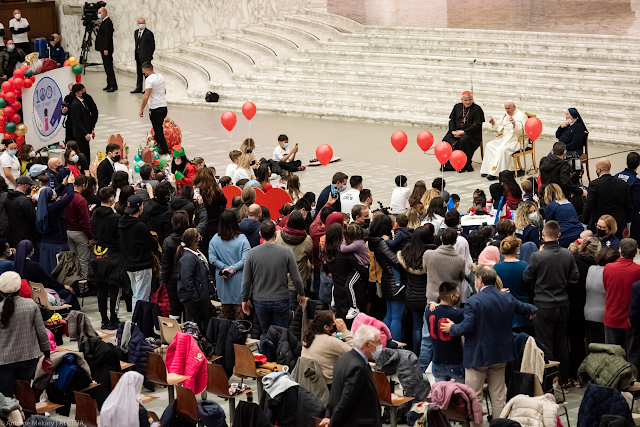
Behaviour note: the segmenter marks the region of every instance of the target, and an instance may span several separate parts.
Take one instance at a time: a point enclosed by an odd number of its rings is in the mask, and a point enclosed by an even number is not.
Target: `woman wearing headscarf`
[[[14,258],[14,270],[24,279],[30,282],[39,283],[45,287],[56,291],[62,300],[71,305],[73,310],[80,310],[80,306],[76,297],[74,289],[70,286],[63,285],[56,280],[42,268],[40,264],[30,259],[34,252],[33,243],[28,240],[23,240],[18,244]]]
[[[497,246],[489,245],[481,252],[478,258],[478,265],[482,265],[490,267],[493,267],[496,263],[500,262],[500,251]]]
[[[140,399],[140,395],[144,378],[140,373],[133,371],[129,371],[123,375],[105,401],[100,412],[99,423],[99,427],[150,427],[148,413]]]
[[[566,143],[567,157],[582,155],[584,144],[588,135],[588,131],[577,109],[573,108],[570,108],[565,111],[565,121],[561,122],[556,132],[556,137],[561,142]]]

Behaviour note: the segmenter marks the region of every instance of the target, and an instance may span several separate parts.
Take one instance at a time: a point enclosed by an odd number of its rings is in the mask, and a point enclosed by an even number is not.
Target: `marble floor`
[[[363,24],[372,25],[448,28],[483,29],[518,31],[615,35],[636,35],[640,25],[640,19],[637,14],[640,4],[637,0],[430,0],[327,0],[327,8],[329,12],[345,16]]]
[[[315,146],[327,142],[343,160],[325,167],[310,168],[299,174],[303,191],[314,191],[317,195],[330,181],[331,175],[337,171],[364,176],[364,187],[372,189],[374,199],[388,206],[395,176],[401,173],[407,176],[411,185],[418,179],[427,180],[427,185],[439,174],[436,160],[432,153],[422,154],[414,141],[419,130],[406,127],[401,129],[409,134],[410,142],[402,154],[396,153],[390,145],[390,136],[397,128],[393,126],[354,122],[287,117],[259,113],[253,120],[251,130],[239,111],[238,124],[232,135],[232,145],[229,139],[229,134],[220,123],[220,112],[191,107],[170,107],[168,115],[181,126],[187,157],[203,156],[208,164],[222,171],[228,162],[227,153],[231,147],[236,148],[249,133],[257,141],[257,156],[269,157],[280,133],[286,133],[292,142],[301,144],[300,158],[305,161],[314,157]],[[104,150],[109,134],[120,133],[134,151],[150,129],[148,118],[138,116],[140,96],[127,93],[133,89],[134,79],[127,75],[117,75],[120,91],[111,94],[101,91],[104,84],[104,73],[89,71],[83,81],[99,107],[100,117],[96,130],[96,138],[91,145],[92,152]],[[448,191],[461,195],[463,208],[470,205],[472,191],[476,188],[488,189],[488,181],[479,177],[479,164],[475,172],[463,174],[445,173]],[[583,389],[571,389],[567,396],[571,424],[575,425]],[[97,330],[101,327],[96,297],[87,297],[83,309]],[[160,398],[146,405],[147,409],[160,415],[168,403],[166,389],[160,389],[150,394]],[[610,155],[615,172],[623,168],[626,154]],[[590,151],[593,157],[607,155],[615,149],[593,146]],[[537,149],[538,157],[549,151],[552,141],[548,140],[539,142]],[[129,320],[131,316],[121,304],[119,318]],[[209,399],[216,401],[228,411],[228,403],[210,394]],[[64,347],[77,349],[77,343],[70,343],[66,337]],[[69,418],[52,415],[57,419],[73,420],[75,405]],[[444,131],[432,130],[437,140],[443,136]],[[249,385],[255,390],[255,381],[248,380]],[[595,178],[594,164],[590,170]],[[474,160],[481,161],[478,152]]]

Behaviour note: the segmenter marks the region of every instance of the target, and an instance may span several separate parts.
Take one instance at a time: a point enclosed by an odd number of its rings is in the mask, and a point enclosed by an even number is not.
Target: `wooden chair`
[[[176,319],[158,316],[158,319],[160,327],[160,334],[162,342],[169,345],[172,343],[175,336],[178,332],[181,332],[181,326]]]
[[[175,415],[186,420],[194,423],[198,423],[198,407],[196,397],[191,389],[179,386],[176,386],[176,396]]]
[[[584,146],[584,151],[582,155],[580,156],[581,164],[584,168],[585,163],[586,165],[586,171],[589,183],[590,182],[591,182],[590,176],[589,165],[588,142],[588,132],[585,137]]]
[[[47,401],[36,402],[35,394],[28,381],[14,379],[14,393],[22,408],[26,412],[34,414],[43,414],[47,412],[51,412],[63,406],[59,404],[55,404],[47,400]]]
[[[258,401],[261,399],[263,390],[262,381],[262,377],[256,370],[256,363],[252,353],[248,346],[244,345],[234,344],[235,362],[233,373],[240,378],[251,378],[256,379],[257,383]]]
[[[76,391],[74,391],[76,406],[75,420],[81,425],[92,427],[98,427],[97,404],[95,400],[90,395]]]
[[[31,288],[32,294],[32,299],[37,303],[54,312],[59,310],[63,310],[71,308],[72,306],[68,304],[64,304],[60,306],[52,306],[49,301],[45,289],[43,285],[39,283],[29,282]]]
[[[531,155],[534,169],[537,174],[538,172],[538,167],[536,162],[535,147],[535,140],[531,140],[526,134],[523,134],[523,138],[519,141],[520,143],[520,149],[511,155],[514,163],[514,170],[517,177],[517,172],[521,169],[525,171],[525,175],[527,170],[526,163],[526,156],[527,154]],[[535,117],[537,115],[530,114],[525,112],[528,118]],[[520,162],[520,158],[523,158],[524,167]]]
[[[155,353],[147,352],[147,373],[146,378],[150,381],[159,384],[167,386],[168,388],[169,403],[171,403],[175,400],[174,395],[174,386],[192,377],[178,374],[167,373],[166,366],[161,356]]]
[[[121,372],[115,372],[111,371],[109,372],[110,376],[111,389],[112,391],[115,387],[120,378],[125,374]],[[145,404],[155,400],[159,398],[160,397],[144,394],[141,393],[140,396],[141,403],[144,405]]]
[[[235,416],[235,399],[246,394],[248,395],[248,401],[252,401],[252,390],[246,390],[239,394],[231,396],[229,393],[229,383],[224,368],[220,365],[212,363],[207,363],[207,386],[206,388],[207,392],[211,393],[221,398],[229,400],[229,416],[230,424],[233,424]]]
[[[390,412],[390,423],[391,427],[397,427],[397,407],[414,399],[414,397],[401,396],[391,392],[391,387],[386,375],[384,373],[377,371],[372,371],[375,386],[380,404],[389,408]]]

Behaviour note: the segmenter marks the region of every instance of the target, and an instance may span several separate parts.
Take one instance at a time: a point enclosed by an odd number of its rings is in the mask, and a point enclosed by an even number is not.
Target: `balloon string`
[[[232,133],[233,132],[229,131],[230,135],[230,151],[232,148]]]
[[[251,121],[249,121],[249,138],[251,138]]]

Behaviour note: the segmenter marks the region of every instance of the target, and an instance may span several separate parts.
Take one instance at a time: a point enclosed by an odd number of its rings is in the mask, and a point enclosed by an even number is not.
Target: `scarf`
[[[187,251],[189,251],[192,253],[203,263],[208,267],[209,264],[204,254],[199,250],[193,251],[192,249],[185,247],[186,252]]]
[[[279,232],[284,242],[290,245],[296,246],[304,242],[307,236],[306,230],[298,230],[290,228],[288,225]]]
[[[139,372],[131,371],[123,375],[105,401],[100,412],[99,423],[99,427],[139,427],[139,405],[141,404],[140,395],[144,377]]]
[[[500,262],[500,250],[495,246],[490,245],[485,248],[480,254],[478,258],[478,264],[487,266],[492,267],[498,262]]]
[[[27,240],[23,240],[19,242],[14,259],[14,271],[20,275],[22,278],[24,273],[24,268],[26,260],[30,255],[33,250],[33,246],[31,241]]]

